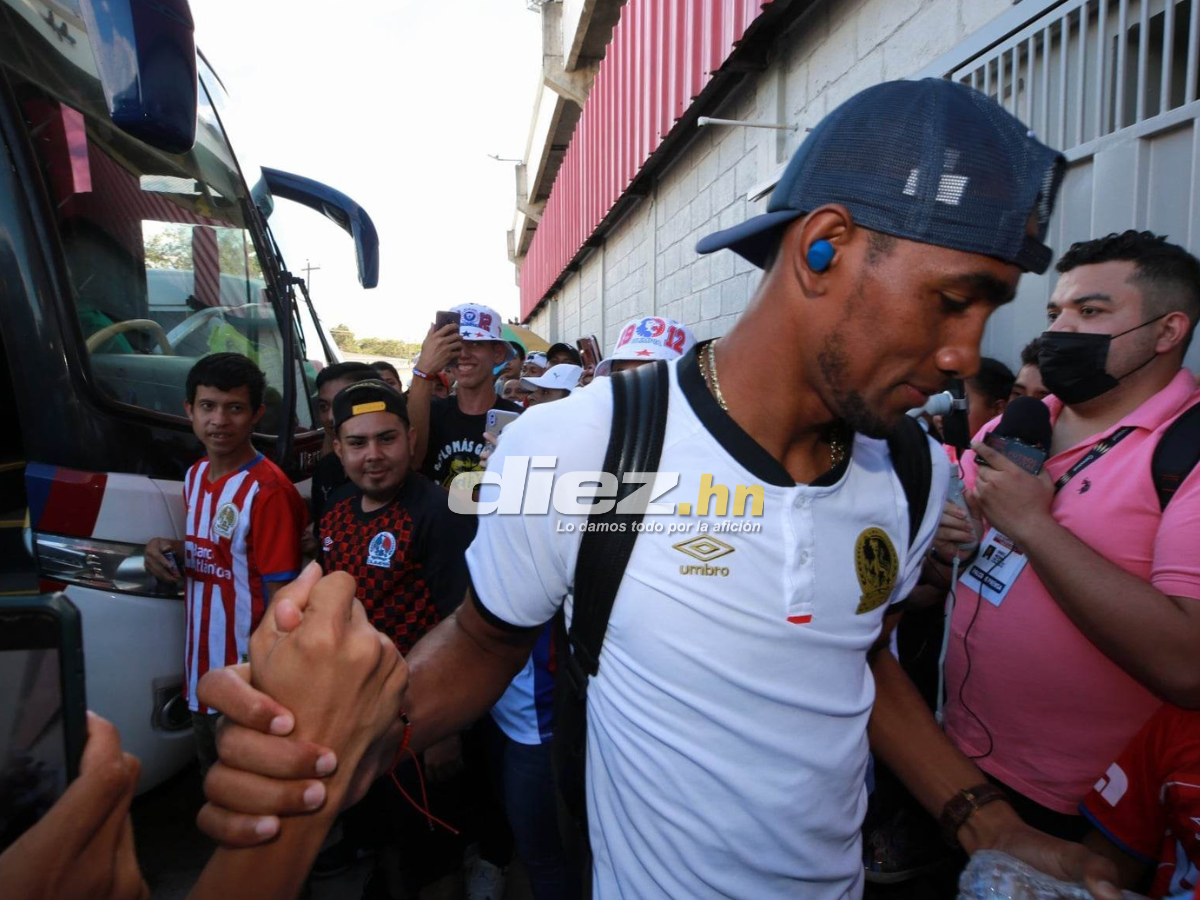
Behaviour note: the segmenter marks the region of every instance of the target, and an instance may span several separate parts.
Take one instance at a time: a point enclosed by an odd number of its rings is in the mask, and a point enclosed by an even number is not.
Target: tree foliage
[[[331,329],[331,334],[335,342],[340,349],[347,352],[394,358],[414,358],[420,353],[420,344],[393,339],[375,337],[357,338],[354,332],[346,324],[338,324]]]
[[[163,223],[152,223],[154,227],[144,231],[144,254],[146,267],[153,269],[193,270],[193,227],[209,227]],[[254,249],[246,232],[235,228],[211,228],[215,233],[219,256],[221,273],[260,280],[264,277]]]

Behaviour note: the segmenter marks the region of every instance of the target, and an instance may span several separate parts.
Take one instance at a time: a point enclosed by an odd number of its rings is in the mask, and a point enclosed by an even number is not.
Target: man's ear
[[[342,444],[339,437],[335,434],[332,440],[332,448],[340,461],[343,461],[343,451]]]
[[[410,458],[415,456],[416,446],[416,431],[412,428],[410,424],[406,424],[407,435]]]
[[[1160,333],[1155,348],[1158,353],[1170,352],[1184,340],[1192,326],[1190,318],[1187,314],[1181,311],[1173,311],[1163,318],[1160,323]]]
[[[820,207],[791,225],[785,232],[781,242],[779,263],[788,266],[794,278],[806,296],[813,299],[827,293],[830,277],[839,273],[846,263],[846,251],[857,230],[849,211],[843,206],[833,204]],[[834,248],[834,255],[824,268],[814,267],[809,253],[817,241],[827,241]]]
[[[265,414],[266,410],[265,404],[262,404],[253,415],[252,422],[253,425],[257,425]]]
[[[190,421],[194,421],[193,404],[186,400],[182,403],[187,417]]]

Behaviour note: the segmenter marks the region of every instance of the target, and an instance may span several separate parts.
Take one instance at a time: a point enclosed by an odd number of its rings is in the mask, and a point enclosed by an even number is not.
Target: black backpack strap
[[[930,455],[930,439],[915,419],[905,415],[903,423],[887,440],[893,467],[903,487],[907,499],[909,516],[909,544],[910,550],[916,540],[928,506],[932,482],[932,463]]]
[[[617,501],[610,512],[590,514],[588,525],[616,523],[618,530],[590,529],[582,535],[574,578],[573,615],[568,634],[561,609],[554,622],[554,657],[556,667],[554,736],[552,754],[558,796],[563,845],[567,852],[583,861],[590,861],[586,803],[587,690],[589,677],[597,673],[600,654],[614,602],[637,537],[634,525],[644,519],[644,510],[617,515],[617,506],[642,485],[624,483],[625,472],[657,472],[665,435],[669,382],[666,363],[660,361],[612,376],[613,420],[603,470],[617,477]],[[582,871],[590,871],[590,862],[581,862]]]
[[[570,656],[578,670],[570,673],[573,680],[594,675],[598,670],[600,653],[614,601],[637,537],[634,527],[644,519],[644,508],[633,513],[617,513],[620,503],[641,487],[641,483],[624,484],[624,474],[632,472],[657,472],[665,436],[669,388],[669,375],[665,361],[658,361],[612,377],[613,403],[613,422],[603,470],[617,476],[617,502],[611,511],[589,515],[589,530],[582,536],[575,573],[572,620],[569,632]]]
[[[1196,404],[1179,416],[1162,435],[1152,456],[1151,473],[1161,509],[1165,509],[1173,495],[1200,461],[1200,404]]]

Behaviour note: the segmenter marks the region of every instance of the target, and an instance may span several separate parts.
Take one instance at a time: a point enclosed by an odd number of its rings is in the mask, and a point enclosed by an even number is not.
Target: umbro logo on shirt
[[[728,577],[729,569],[725,567],[707,565],[712,561],[735,552],[735,548],[720,540],[706,535],[699,535],[689,540],[675,544],[673,548],[704,563],[704,565],[679,565],[680,574],[691,575]]]

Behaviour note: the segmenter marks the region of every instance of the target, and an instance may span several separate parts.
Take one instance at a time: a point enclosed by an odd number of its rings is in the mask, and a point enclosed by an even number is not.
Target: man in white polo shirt
[[[948,471],[944,455],[930,445],[934,485],[918,535],[910,541],[906,498],[883,438],[952,376],[970,376],[979,365],[979,341],[989,313],[1012,297],[1022,270],[1045,271],[1051,257],[1044,238],[1065,162],[989,99],[957,83],[933,80],[875,85],[835,110],[808,136],[776,187],[766,214],[701,242],[701,253],[728,247],[766,270],[749,308],[729,333],[666,365],[670,401],[659,473],[679,473],[678,485],[658,501],[674,505],[675,516],[646,515],[653,529],[640,534],[624,574],[588,697],[587,795],[596,898],[841,898],[861,895],[860,828],[864,810],[868,720],[875,750],[968,850],[997,846],[1062,876],[1087,876],[1099,896],[1115,897],[1096,882],[1112,871],[1079,847],[1040,836],[981,785],[985,777],[931,725],[906,726],[923,703],[890,654],[869,652],[884,644],[897,607],[913,585],[942,507]],[[473,585],[463,606],[409,655],[407,740],[418,749],[464,726],[489,706],[523,663],[542,625],[564,606],[568,618],[583,515],[484,515],[467,557]],[[507,429],[488,470],[500,471],[520,457],[556,457],[555,477],[602,469],[612,418],[612,390],[600,380],[548,409],[533,409]],[[279,739],[232,725],[222,762],[245,771],[210,777],[212,797],[237,783],[242,813],[275,813],[299,786],[251,775]],[[279,708],[230,671],[205,682],[205,701],[261,732]],[[254,816],[210,808],[204,814],[207,831],[225,842],[253,843]],[[741,486],[752,498],[743,517],[722,510],[721,490],[733,501]],[[759,390],[763,364],[773,366],[777,391]]]

